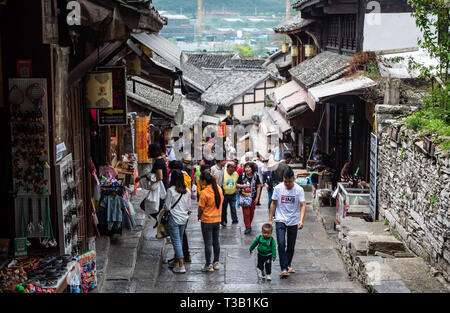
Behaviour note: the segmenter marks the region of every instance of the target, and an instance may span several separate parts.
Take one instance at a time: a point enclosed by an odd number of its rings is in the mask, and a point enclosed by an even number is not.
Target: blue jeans
[[[239,202],[240,200],[240,193],[236,194],[236,208],[239,208],[240,206]]]
[[[236,212],[236,194],[229,195],[225,194],[224,195],[224,200],[222,206],[222,222],[227,223],[227,210],[228,204],[230,205],[230,209],[232,220],[232,222],[238,222],[238,218]]]
[[[175,258],[179,259],[184,257],[183,253],[182,244],[182,240],[184,232],[185,226],[187,225],[178,225],[174,220],[172,216],[169,217],[168,226],[169,232],[173,246],[175,253]]]
[[[276,222],[276,232],[278,248],[279,259],[281,271],[287,270],[290,266],[293,258],[298,229],[297,225],[290,226],[286,226],[283,222]],[[287,247],[286,244],[286,233],[287,235]]]

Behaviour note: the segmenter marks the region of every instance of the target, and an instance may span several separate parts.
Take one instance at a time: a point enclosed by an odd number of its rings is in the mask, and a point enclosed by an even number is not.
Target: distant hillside
[[[207,12],[215,11],[218,12],[229,11],[238,13],[241,15],[255,15],[255,11],[257,15],[285,15],[285,0],[203,0],[203,9]],[[153,0],[152,2],[158,11],[167,11],[172,14],[183,14],[189,17],[196,17],[197,13],[197,0]]]

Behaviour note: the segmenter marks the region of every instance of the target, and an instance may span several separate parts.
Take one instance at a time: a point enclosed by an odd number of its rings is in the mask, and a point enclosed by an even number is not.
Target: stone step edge
[[[101,293],[102,291],[103,286],[105,279],[106,281],[106,276],[109,260],[109,256],[108,258],[110,247],[110,238],[111,237],[107,236],[108,238],[107,242],[106,255],[103,267],[101,278],[98,282],[97,280],[97,287],[98,293]],[[98,279],[98,274],[97,277]]]

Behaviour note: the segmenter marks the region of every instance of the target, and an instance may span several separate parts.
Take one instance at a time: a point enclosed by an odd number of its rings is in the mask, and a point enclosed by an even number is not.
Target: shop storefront
[[[106,7],[91,1],[79,1],[84,9],[111,12],[123,19],[109,21],[118,32],[108,32],[110,25],[98,30],[93,22],[85,19],[82,26],[70,28],[66,20],[67,10],[54,1],[19,1],[1,2],[0,7],[0,114],[1,139],[8,144],[2,145],[0,156],[2,178],[0,191],[4,205],[0,221],[0,292],[87,292],[96,288],[95,238],[101,225],[96,223],[95,209],[102,207],[102,191],[121,193],[117,184],[124,185],[119,175],[116,182],[103,178],[100,172],[100,165],[113,160],[123,161],[120,168],[134,173],[135,159],[128,152],[125,138],[132,137],[130,119],[127,113],[124,67],[116,68],[127,52],[126,41],[131,30],[142,26],[146,30],[158,32],[165,22],[154,9],[126,7],[115,1]],[[100,84],[94,87],[103,96],[94,102],[97,106],[89,102],[89,72]],[[142,14],[147,15],[149,24],[139,22]],[[110,76],[106,80],[100,73]]]

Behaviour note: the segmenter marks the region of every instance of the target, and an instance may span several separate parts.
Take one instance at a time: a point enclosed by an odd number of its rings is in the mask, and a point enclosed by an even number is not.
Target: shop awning
[[[281,133],[283,133],[291,129],[291,127],[281,114],[277,111],[274,110],[276,109],[269,109],[268,112],[271,118],[279,128]]]
[[[268,136],[279,133],[276,127],[269,116],[265,115],[262,119],[259,125],[260,128],[262,133],[265,135],[263,136]]]
[[[301,90],[285,98],[280,101],[280,106],[283,111],[287,113],[288,112],[294,109],[298,106],[304,103],[306,103],[306,100],[308,92],[302,89]]]
[[[135,33],[131,34],[132,37],[163,58],[175,67],[181,70],[181,59],[182,53],[181,49],[162,36],[158,34],[148,34],[144,32],[139,33]]]
[[[279,87],[274,89],[274,93],[276,101],[280,101],[282,99],[291,95],[300,90],[303,90],[300,85],[296,82],[295,81],[291,81]]]
[[[321,85],[311,88],[308,91],[307,102],[313,111],[315,110],[315,105],[319,102],[328,98],[340,95],[345,95],[359,93],[364,89],[377,85],[377,83],[369,78],[358,74],[347,78],[343,78]]]

